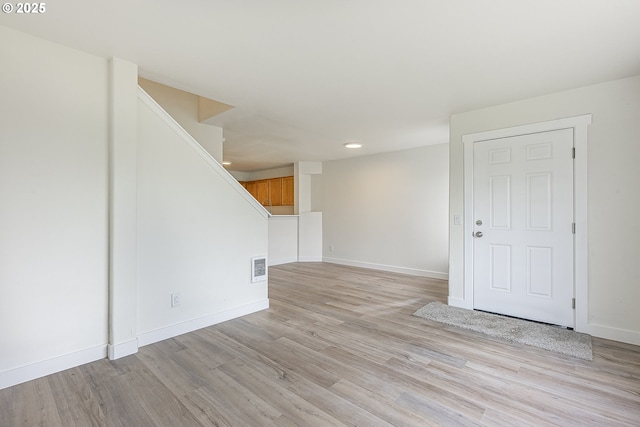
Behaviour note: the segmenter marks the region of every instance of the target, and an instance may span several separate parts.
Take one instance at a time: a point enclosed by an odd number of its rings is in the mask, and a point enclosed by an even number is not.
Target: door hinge
[[[576,302],[575,298],[572,298],[572,309],[575,309],[576,307]]]
[[[574,223],[572,223],[572,234],[575,234],[576,232],[576,224]]]
[[[575,147],[573,148],[572,149],[572,158],[575,159],[575,155],[576,151]]]

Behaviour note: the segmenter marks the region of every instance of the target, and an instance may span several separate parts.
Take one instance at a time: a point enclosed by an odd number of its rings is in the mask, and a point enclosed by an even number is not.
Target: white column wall
[[[108,354],[110,359],[115,359],[137,352],[138,348],[136,324],[137,320],[137,244],[136,236],[137,220],[136,212],[137,204],[137,103],[137,65],[117,58],[112,58],[110,64],[111,95],[110,100],[110,223],[109,294],[110,300],[109,309],[110,317]]]
[[[109,66],[108,61],[0,26],[0,57],[3,61],[0,76],[0,273],[0,387],[5,387],[93,360],[105,357],[108,331],[108,144]]]

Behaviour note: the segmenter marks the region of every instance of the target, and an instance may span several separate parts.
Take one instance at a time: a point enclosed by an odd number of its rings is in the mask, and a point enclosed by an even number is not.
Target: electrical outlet
[[[180,294],[176,293],[172,294],[171,295],[171,307],[175,307],[180,305],[181,301],[180,296]]]

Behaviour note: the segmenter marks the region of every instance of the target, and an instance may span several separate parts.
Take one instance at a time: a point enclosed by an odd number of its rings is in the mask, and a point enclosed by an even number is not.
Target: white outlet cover
[[[171,306],[174,307],[179,306],[180,304],[180,294],[176,294],[171,294]]]

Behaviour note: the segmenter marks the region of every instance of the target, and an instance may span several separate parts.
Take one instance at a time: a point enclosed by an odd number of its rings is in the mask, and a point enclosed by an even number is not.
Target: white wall
[[[199,96],[194,94],[177,89],[152,81],[140,77],[139,82],[140,86],[159,104],[197,141],[220,163],[223,161],[223,132],[222,128],[199,122],[198,118],[199,104]]]
[[[252,172],[244,172],[228,171],[239,181],[250,181],[283,177],[290,176],[294,176],[294,165],[284,167]]]
[[[588,319],[591,333],[598,336],[640,344],[640,310],[636,309],[640,297],[640,271],[637,267],[640,251],[635,238],[640,234],[640,223],[637,218],[640,210],[640,168],[636,165],[640,154],[640,76],[614,81],[489,108],[455,115],[451,117],[450,168],[450,215],[462,215],[464,209],[463,198],[463,152],[461,137],[466,134],[592,113],[593,121],[588,130],[588,180],[589,300]],[[463,298],[463,225],[450,225],[450,253],[449,296],[455,298]]]
[[[311,206],[323,212],[323,259],[327,261],[439,278],[447,278],[448,226],[447,212],[448,200],[448,144],[440,144],[420,148],[323,163],[322,175],[314,177],[312,188],[322,194],[313,194]]]
[[[138,221],[137,234],[138,256],[138,335],[142,345],[242,314],[268,307],[267,282],[251,283],[251,257],[267,255],[268,222],[264,210],[254,201],[256,208],[247,201],[253,199],[220,165],[202,155],[195,144],[189,145],[160,117],[141,101],[138,108],[138,196],[137,203]],[[172,293],[180,293],[181,305],[172,309],[170,304]]]
[[[322,212],[301,212],[299,215],[298,240],[298,261],[303,262],[319,262],[323,261],[322,233],[322,224],[323,216]]]
[[[276,215],[269,218],[268,242],[269,252],[268,265],[277,265],[294,262],[298,261],[298,232],[299,225],[298,216],[280,216]]]
[[[323,162],[310,162],[298,162],[294,163],[294,214],[300,214],[313,211],[311,208],[312,204],[312,178],[322,174]]]
[[[107,167],[108,121],[108,60],[69,49],[0,26],[0,57],[2,61],[0,78],[0,388],[39,375],[105,356],[107,339],[108,178]],[[30,370],[32,364],[49,361],[44,371]]]
[[[133,352],[141,345],[268,307],[267,282],[251,283],[251,257],[267,254],[267,214],[198,143],[184,144],[174,122],[137,103],[136,64],[96,57],[0,26],[0,209],[0,389],[105,357],[111,329],[114,358]],[[170,293],[180,292],[183,304],[171,310]],[[109,270],[112,275],[112,301],[109,301]],[[176,128],[167,130],[168,122]]]

